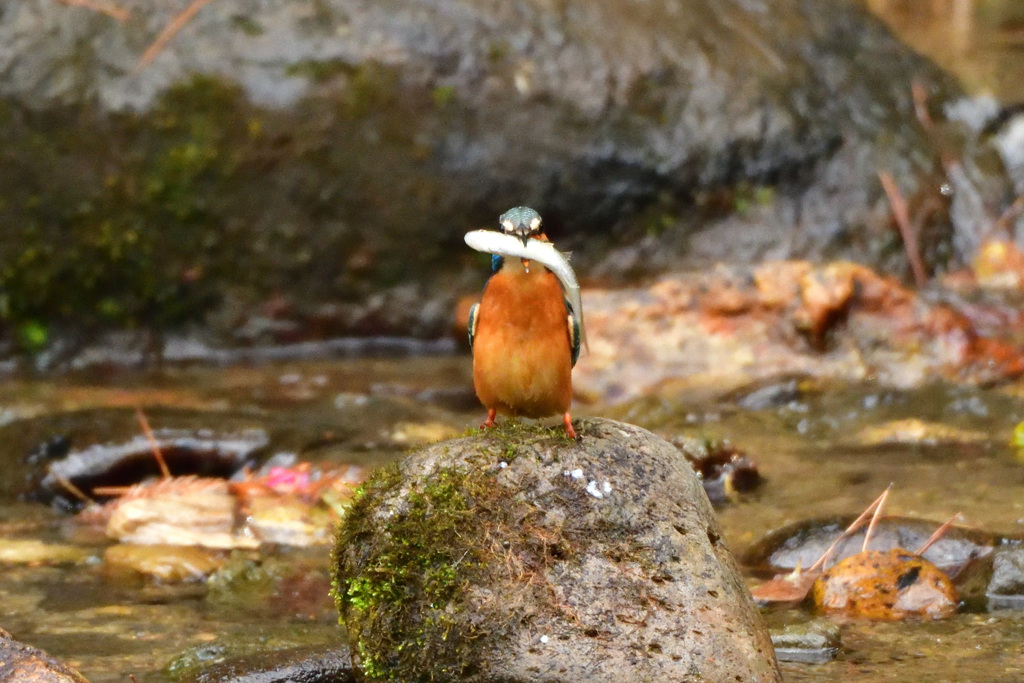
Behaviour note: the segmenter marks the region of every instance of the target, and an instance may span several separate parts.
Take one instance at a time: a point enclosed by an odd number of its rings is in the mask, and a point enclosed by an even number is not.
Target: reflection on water
[[[991,93],[1006,102],[1024,101],[1024,80],[1020,77],[1024,70],[1024,4],[1018,0],[865,0],[868,7],[881,18],[906,42],[958,77],[971,93]]]

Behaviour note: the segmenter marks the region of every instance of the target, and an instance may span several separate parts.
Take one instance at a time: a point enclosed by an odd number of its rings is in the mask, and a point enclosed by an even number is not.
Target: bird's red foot
[[[487,418],[483,424],[481,425],[481,429],[487,429],[492,428],[496,426],[496,409],[489,409]]]
[[[579,441],[581,437],[577,435],[575,430],[572,425],[570,413],[566,412],[563,416],[563,421],[565,428],[565,433],[567,437],[574,440]]]

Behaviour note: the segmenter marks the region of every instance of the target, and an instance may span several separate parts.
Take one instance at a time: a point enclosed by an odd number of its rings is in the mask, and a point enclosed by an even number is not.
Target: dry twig
[[[163,456],[158,443],[152,431],[145,415],[140,407],[136,407],[136,415],[142,429],[150,444],[154,456],[159,466],[164,479],[170,479],[171,475],[170,471]]]
[[[214,0],[193,0],[190,4],[169,23],[164,28],[154,41],[146,50],[140,59],[134,71],[138,73],[152,62],[156,57],[174,37],[201,9]]]
[[[917,287],[923,287],[927,282],[927,274],[921,257],[916,233],[913,228],[910,221],[906,203],[891,175],[885,171],[878,171],[878,175],[892,208],[893,214],[902,237],[905,249],[914,277]]]
[[[864,540],[862,546],[862,552],[867,552],[870,541],[872,535],[883,508],[884,504],[891,489],[891,484],[881,495],[874,504],[875,510],[872,515],[871,520],[865,534]]]
[[[92,499],[83,492],[68,479],[56,473],[51,471],[51,472],[59,484],[67,491],[82,502],[83,502],[89,505],[96,503]]]
[[[80,7],[104,14],[122,23],[126,22],[130,17],[130,11],[114,5],[94,0],[57,0],[66,5]]]
[[[987,237],[989,237],[993,234],[999,232],[1007,236],[1012,236],[1012,224],[1024,211],[1024,195],[1021,195],[1012,203],[994,223]]]
[[[807,573],[812,573],[819,569],[824,569],[826,564],[838,546],[840,542],[859,529],[867,518],[878,510],[885,500],[893,485],[891,484],[872,504],[868,506],[854,522],[850,524],[844,532],[840,535],[807,571]]]
[[[927,102],[928,97],[927,88],[923,82],[919,80],[915,80],[912,84],[911,91],[914,107],[915,115],[923,129],[930,132],[934,127],[934,122],[928,109]]]
[[[962,513],[958,512],[951,518],[937,529],[925,542],[921,547],[914,551],[913,555],[920,556],[929,548],[943,536],[960,517]]]

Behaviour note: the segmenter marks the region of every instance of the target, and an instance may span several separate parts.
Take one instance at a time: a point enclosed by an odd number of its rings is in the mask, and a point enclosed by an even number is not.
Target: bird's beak
[[[529,235],[525,234],[520,234],[519,236],[524,246],[525,247],[526,247],[529,239]]]

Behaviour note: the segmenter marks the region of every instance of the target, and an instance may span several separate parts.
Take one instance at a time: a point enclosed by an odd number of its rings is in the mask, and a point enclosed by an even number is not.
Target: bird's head
[[[536,211],[528,207],[519,206],[508,210],[499,217],[500,228],[505,233],[519,238],[525,246],[529,238],[544,235],[541,227],[542,219]]]

